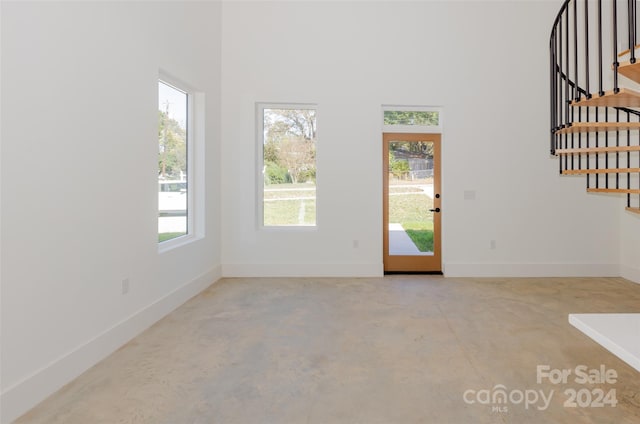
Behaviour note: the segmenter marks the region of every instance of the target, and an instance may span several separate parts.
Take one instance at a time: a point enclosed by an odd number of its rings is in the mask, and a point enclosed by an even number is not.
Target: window
[[[435,111],[405,110],[384,110],[384,125],[414,125],[439,126],[439,112]]]
[[[383,132],[429,133],[442,133],[442,118],[440,108],[412,106],[383,106]]]
[[[190,208],[192,191],[190,187],[191,177],[189,168],[191,143],[190,138],[190,96],[187,91],[179,88],[174,84],[161,80],[158,84],[159,147],[158,160],[158,242],[162,243],[189,234],[191,223],[191,212]]]
[[[288,105],[260,104],[258,108],[259,148],[259,184],[260,224],[264,227],[277,227],[316,226],[316,107],[312,105]]]

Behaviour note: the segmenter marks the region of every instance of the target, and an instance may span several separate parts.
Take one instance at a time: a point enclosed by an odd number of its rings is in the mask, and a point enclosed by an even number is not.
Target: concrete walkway
[[[399,255],[422,256],[429,256],[433,255],[433,252],[420,252],[414,243],[404,229],[400,223],[389,223],[389,255]]]

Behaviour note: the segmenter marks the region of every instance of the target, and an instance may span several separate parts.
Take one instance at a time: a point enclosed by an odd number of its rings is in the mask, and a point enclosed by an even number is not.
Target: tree
[[[263,150],[263,157],[265,163],[269,162],[278,163],[279,159],[279,148],[278,143],[272,140],[270,140],[265,143]]]
[[[396,159],[393,152],[389,152],[389,171],[397,178],[401,178],[405,176],[410,170],[410,168],[407,160],[400,160]]]
[[[158,163],[159,175],[163,178],[179,178],[186,173],[187,163],[186,164],[187,157],[186,132],[177,121],[169,117],[166,112],[159,110],[159,154]]]
[[[316,136],[316,111],[313,109],[265,109],[264,114],[266,134],[267,141],[279,141],[292,136],[301,137],[307,140],[315,140]]]
[[[396,111],[388,110],[384,112],[384,125],[414,125],[435,126],[439,125],[439,112],[435,111]]]
[[[265,165],[265,182],[272,183],[291,182],[295,183],[315,179],[315,154],[316,122],[314,109],[264,109],[264,137],[263,158]],[[287,170],[287,178],[282,178],[281,169]]]
[[[419,141],[421,142],[392,142],[391,148],[395,151],[401,151],[407,155],[412,156],[424,158],[425,157],[433,157],[434,151],[434,143],[426,141],[425,142]]]
[[[309,140],[298,138],[288,138],[280,143],[280,153],[279,157],[280,163],[288,170],[292,183],[300,182],[300,176],[307,175],[312,172],[315,176],[315,144]]]

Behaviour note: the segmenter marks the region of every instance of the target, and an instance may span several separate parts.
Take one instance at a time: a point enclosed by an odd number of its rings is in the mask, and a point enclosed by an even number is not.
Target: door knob
[[[440,212],[440,208],[437,208],[433,209],[429,209],[429,211],[434,212]]]

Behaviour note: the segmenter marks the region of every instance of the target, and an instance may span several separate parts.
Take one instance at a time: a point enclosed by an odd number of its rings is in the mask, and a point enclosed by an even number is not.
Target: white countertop
[[[589,314],[569,314],[569,323],[580,330],[631,366],[640,372],[640,313],[591,313]]]

